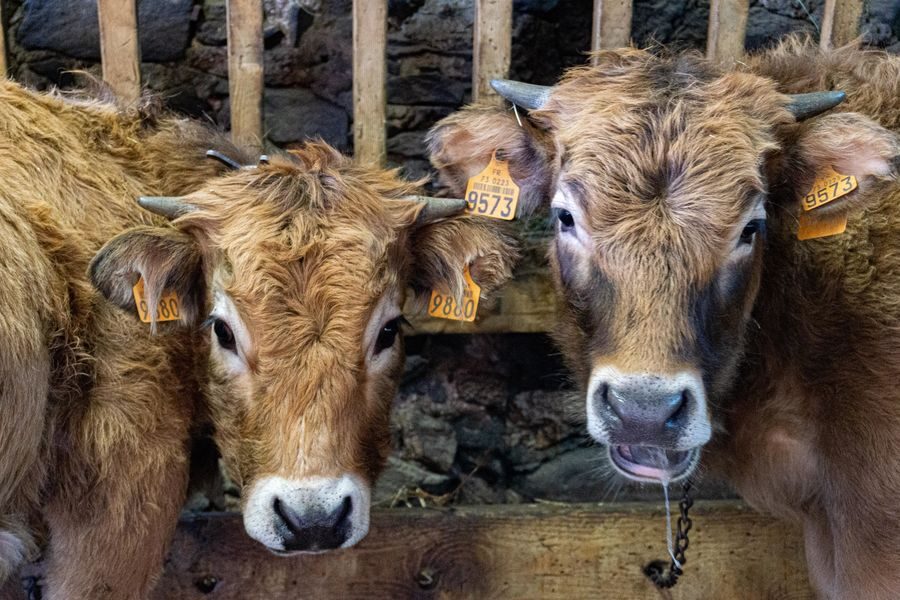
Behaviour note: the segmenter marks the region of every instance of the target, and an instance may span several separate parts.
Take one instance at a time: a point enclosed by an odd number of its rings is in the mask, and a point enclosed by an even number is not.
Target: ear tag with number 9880
[[[515,218],[519,195],[519,188],[510,175],[508,161],[498,160],[496,150],[489,163],[484,170],[469,179],[466,190],[465,197],[467,204],[466,212],[472,214],[505,220],[511,220]]]
[[[471,277],[468,265],[466,265],[463,273],[466,285],[461,298],[455,298],[446,291],[433,290],[429,301],[428,314],[433,317],[469,322],[475,321],[481,290]]]
[[[174,321],[180,319],[180,304],[179,299],[176,293],[167,289],[159,300],[156,313],[156,322]],[[144,281],[141,276],[133,288],[133,293],[138,314],[141,321],[145,323],[151,323],[150,315],[144,289]]]

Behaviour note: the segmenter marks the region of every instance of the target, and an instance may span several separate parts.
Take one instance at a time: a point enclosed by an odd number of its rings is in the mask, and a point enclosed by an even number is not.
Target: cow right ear
[[[456,197],[463,197],[469,179],[484,170],[496,151],[498,159],[508,160],[510,174],[520,189],[518,217],[527,216],[548,202],[551,195],[553,151],[549,135],[529,121],[523,112],[520,117],[521,124],[508,109],[475,105],[468,107],[441,120],[432,128],[426,139],[432,164],[439,172],[441,181]]]
[[[144,278],[144,294],[148,307],[148,313],[154,321],[157,313],[157,305],[164,293],[174,292],[178,296],[180,319],[184,324],[196,323],[205,299],[200,249],[195,239],[190,235],[170,227],[137,227],[118,235],[105,244],[90,263],[89,276],[94,286],[111,302],[138,317],[133,290],[139,279]]]

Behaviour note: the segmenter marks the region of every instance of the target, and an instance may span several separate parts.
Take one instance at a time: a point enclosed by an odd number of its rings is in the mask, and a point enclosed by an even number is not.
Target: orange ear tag
[[[847,220],[846,214],[829,215],[828,217],[814,217],[807,213],[854,191],[858,186],[858,182],[855,176],[838,174],[833,168],[827,168],[814,182],[810,191],[804,196],[802,204],[804,211],[800,216],[797,236],[800,241],[841,234],[846,230]]]
[[[497,159],[495,150],[489,163],[483,171],[469,179],[465,195],[467,202],[466,212],[472,214],[505,220],[513,220],[516,216],[516,211],[519,198],[519,187],[513,180],[509,172],[508,161]]]
[[[165,291],[158,304],[156,314],[156,322],[174,321],[180,319],[180,301],[176,293],[172,291]],[[133,288],[133,293],[138,314],[141,321],[145,323],[151,323],[151,321],[145,294],[143,277],[141,277]]]
[[[476,316],[481,290],[471,277],[468,265],[466,265],[463,273],[466,285],[462,298],[455,298],[446,292],[433,289],[429,303],[428,314],[433,317],[469,322],[473,322]]]

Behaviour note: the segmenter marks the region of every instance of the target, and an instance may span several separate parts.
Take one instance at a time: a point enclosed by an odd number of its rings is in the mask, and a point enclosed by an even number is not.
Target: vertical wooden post
[[[387,0],[353,0],[353,85],[354,121],[354,155],[358,162],[370,164],[383,165],[386,158],[386,56],[387,34]]]
[[[261,152],[263,139],[262,118],[262,107],[264,80],[263,59],[263,0],[228,0],[226,9],[228,36],[229,85],[232,141],[237,145],[254,152]]]
[[[499,103],[503,100],[493,90],[490,85],[491,79],[508,77],[511,58],[512,18],[512,0],[475,0],[473,56],[472,102],[485,101]]]
[[[2,0],[0,0],[0,77],[4,77],[7,76],[9,67],[7,58],[6,37],[6,33],[4,15],[2,5]]]
[[[863,0],[826,0],[820,34],[820,48],[826,49],[832,46],[842,46],[856,39],[859,34],[859,24],[863,7]]]
[[[136,0],[98,0],[98,11],[103,79],[120,99],[126,102],[133,102],[139,98],[141,93],[140,66],[140,53],[137,18]]]
[[[749,0],[711,0],[708,30],[707,58],[726,64],[731,64],[738,60],[743,55],[747,21],[749,10]]]
[[[592,28],[592,35],[591,50],[596,51],[602,49],[617,48],[625,46],[630,42],[632,18],[632,0],[594,0]]]

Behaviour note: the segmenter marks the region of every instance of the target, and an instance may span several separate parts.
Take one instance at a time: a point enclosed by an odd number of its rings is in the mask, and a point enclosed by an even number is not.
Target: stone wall
[[[660,494],[608,482],[598,450],[590,445],[581,422],[581,401],[569,385],[551,343],[542,335],[497,335],[493,336],[425,336],[409,338],[407,372],[393,413],[395,451],[375,493],[377,503],[517,502],[535,500],[610,500]],[[317,135],[343,150],[351,150],[351,0],[265,0],[265,123],[269,143],[286,148]],[[388,80],[388,147],[391,160],[414,177],[428,172],[421,141],[429,126],[470,99],[472,0],[391,0],[389,17]],[[163,95],[173,109],[226,126],[229,118],[224,0],[139,0],[144,82],[149,89]],[[73,69],[99,73],[95,0],[0,0],[10,22],[12,71],[17,79],[36,88],[74,85]],[[552,83],[565,67],[583,62],[589,43],[592,0],[515,0],[512,77],[539,83]],[[699,0],[639,0],[635,2],[633,36],[638,44],[661,43],[684,48],[704,48],[709,4]],[[753,0],[746,43],[751,49],[767,46],[789,31],[815,32],[825,0]],[[893,0],[869,0],[864,18],[866,40],[900,52],[900,4]],[[193,508],[235,507],[236,491],[228,485],[216,493],[199,495],[192,500]],[[706,495],[728,494],[726,489],[706,484]]]

